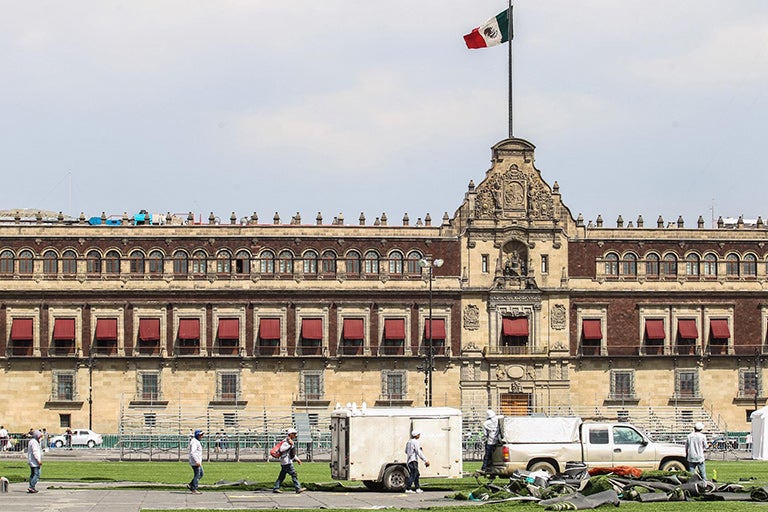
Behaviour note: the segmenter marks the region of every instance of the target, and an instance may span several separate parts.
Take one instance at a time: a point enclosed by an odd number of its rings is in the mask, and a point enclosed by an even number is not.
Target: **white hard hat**
[[[298,434],[298,431],[294,428],[289,428],[287,432],[288,435],[293,434]]]
[[[486,414],[487,418],[491,418],[495,416],[496,415],[495,413],[492,409],[488,409],[486,412]]]
[[[413,430],[411,435],[413,436],[411,437],[416,437],[422,434],[421,433],[419,430]]]
[[[701,422],[697,422],[696,424],[695,422],[694,429],[697,431],[702,431],[704,428],[704,424]]]

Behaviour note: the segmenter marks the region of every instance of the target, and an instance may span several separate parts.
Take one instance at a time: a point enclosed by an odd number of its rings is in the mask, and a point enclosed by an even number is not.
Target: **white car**
[[[88,429],[73,429],[71,443],[72,446],[86,446],[89,448],[93,448],[102,444],[103,440],[101,435]],[[50,446],[58,448],[67,446],[66,433],[52,437],[50,440]]]

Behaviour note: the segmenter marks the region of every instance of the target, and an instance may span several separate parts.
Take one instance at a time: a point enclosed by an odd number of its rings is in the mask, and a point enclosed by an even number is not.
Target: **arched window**
[[[189,259],[188,254],[184,251],[176,251],[173,256],[173,271],[174,275],[183,276],[188,275],[189,265]]]
[[[646,276],[650,278],[658,278],[660,270],[660,259],[658,255],[654,253],[651,253],[646,256]]]
[[[318,254],[313,250],[309,250],[304,253],[303,258],[303,273],[306,275],[317,275],[317,266]]]
[[[58,257],[55,251],[51,250],[48,250],[43,253],[42,257],[43,261],[43,273],[49,276],[58,274]]]
[[[676,254],[669,253],[664,256],[662,264],[662,272],[664,276],[676,276],[678,271],[677,264],[678,262]]]
[[[704,276],[709,277],[713,277],[717,276],[717,256],[711,253],[707,253],[703,258],[701,268],[701,272]]]
[[[345,260],[345,266],[346,274],[352,276],[356,276],[360,275],[361,271],[361,256],[359,252],[354,250],[350,250],[346,255]]]
[[[149,253],[147,260],[148,270],[149,274],[162,274],[164,270],[164,255],[160,250],[154,250]]]
[[[379,275],[379,255],[375,251],[371,250],[366,252],[364,256],[363,263],[364,273],[370,275]]]
[[[417,251],[412,251],[408,253],[406,261],[406,270],[407,274],[412,275],[421,275],[422,268],[419,264],[419,262],[422,258],[422,254]]]
[[[686,275],[691,276],[700,276],[700,259],[698,255],[693,253],[687,255],[686,260]]]
[[[739,269],[740,263],[738,255],[734,254],[729,254],[726,258],[726,275],[729,277],[739,277]]]
[[[403,254],[398,251],[392,251],[389,255],[389,271],[390,275],[402,275],[403,271]]]
[[[192,260],[192,274],[200,276],[207,274],[207,254],[203,250],[198,250],[193,253]]]
[[[608,253],[605,257],[605,275],[610,276],[618,276],[618,263],[619,259],[617,254],[613,253]]]
[[[235,264],[235,274],[250,274],[250,266],[251,254],[245,250],[241,250],[236,253],[234,262]]]
[[[293,274],[293,255],[289,250],[284,250],[279,253],[278,258],[278,273],[283,274]]]
[[[336,254],[331,250],[324,250],[321,256],[322,273],[325,275],[335,275],[336,271]]]
[[[216,259],[217,267],[217,274],[231,274],[232,264],[231,266],[232,257],[231,253],[227,250],[221,250],[217,255],[217,261]]]
[[[130,273],[132,274],[141,275],[145,273],[145,259],[144,254],[140,251],[137,250],[130,253],[129,259],[130,265]]]
[[[14,271],[14,255],[12,251],[8,250],[3,250],[0,254],[0,274],[5,275],[13,275]]]
[[[750,277],[755,277],[757,273],[757,262],[756,257],[752,254],[746,254],[743,258],[741,267],[742,275]]]
[[[33,274],[34,270],[34,254],[29,250],[24,250],[19,253],[18,260],[18,273],[22,275],[29,275]]]
[[[77,273],[77,255],[75,251],[70,249],[71,250],[65,250],[61,257],[62,274],[72,276]]]
[[[632,253],[628,253],[623,256],[621,263],[621,274],[627,276],[633,277],[637,275],[637,256]]]
[[[261,252],[259,259],[260,261],[260,273],[269,275],[274,274],[275,270],[275,254],[270,250],[266,250]]]
[[[120,274],[120,267],[121,261],[120,254],[115,250],[111,250],[107,252],[104,260],[105,264],[105,272],[108,274]]]
[[[100,275],[102,270],[102,265],[101,254],[96,250],[92,250],[87,253],[86,258],[86,270],[89,275]]]

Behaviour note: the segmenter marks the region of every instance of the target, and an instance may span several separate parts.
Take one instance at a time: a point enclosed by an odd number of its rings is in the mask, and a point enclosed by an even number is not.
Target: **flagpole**
[[[513,29],[512,5],[511,0],[508,0],[508,34],[509,38],[508,45],[508,111],[509,133],[509,138],[513,138],[513,93],[512,70],[512,51]]]

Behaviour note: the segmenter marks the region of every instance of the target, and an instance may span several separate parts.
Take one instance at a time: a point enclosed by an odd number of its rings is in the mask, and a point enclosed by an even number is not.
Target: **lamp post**
[[[429,327],[426,351],[425,372],[426,388],[425,407],[432,407],[432,377],[434,358],[433,346],[432,289],[433,274],[434,268],[438,268],[442,266],[444,262],[442,259],[432,259],[430,256],[420,259],[419,264],[422,269],[428,269],[429,289],[429,308],[428,317]]]
[[[92,348],[89,348],[88,366],[89,378],[89,388],[88,390],[89,394],[88,398],[89,416],[89,430],[93,430],[92,420],[93,420],[93,377],[94,355]]]

